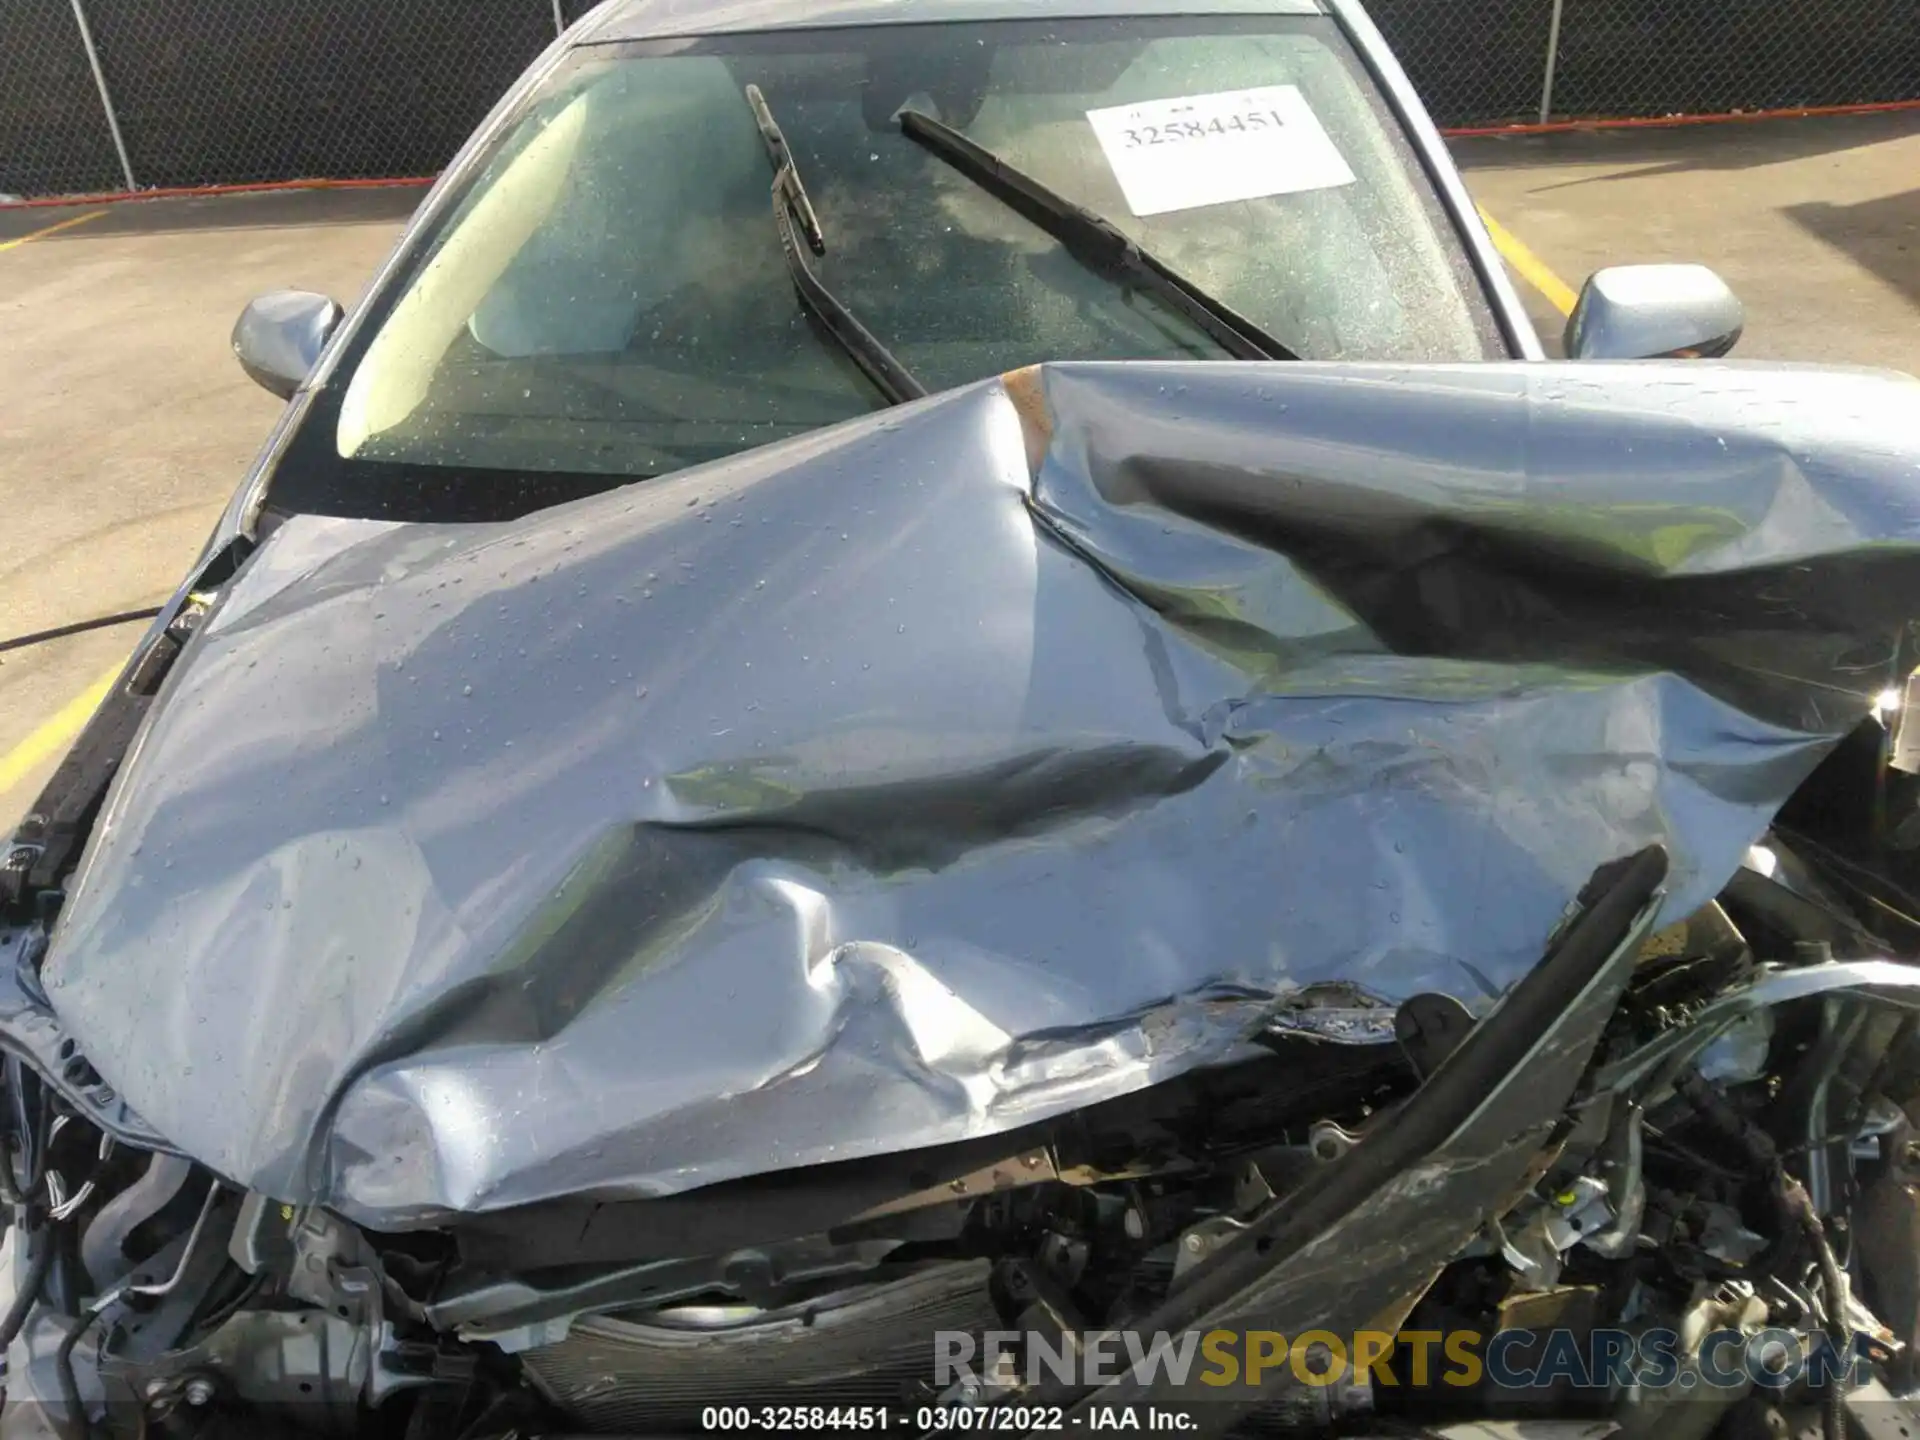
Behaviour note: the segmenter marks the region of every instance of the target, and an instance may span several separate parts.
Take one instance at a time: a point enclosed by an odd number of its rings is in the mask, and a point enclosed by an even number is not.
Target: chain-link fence
[[[519,70],[590,0],[0,0],[0,193],[39,195],[296,179],[421,176],[437,171]],[[1441,126],[1475,126],[1558,117],[1637,117],[1920,101],[1920,0],[1369,0],[1374,17]]]
[[[152,186],[250,182],[310,176],[357,177],[429,175],[444,164],[496,97],[555,34],[553,10],[532,0],[515,3],[427,0],[327,3],[305,0],[84,0],[137,182]]]
[[[1920,98],[1920,5],[1913,0],[1565,0],[1552,93],[1552,109],[1566,115],[1660,116],[1843,106]]]
[[[0,12],[0,192],[42,194],[116,188],[124,182],[107,121],[70,0],[7,0]]]
[[[1435,120],[1442,125],[1465,124],[1531,115],[1538,108],[1551,22],[1552,0],[1368,0],[1368,11],[1389,42]]]

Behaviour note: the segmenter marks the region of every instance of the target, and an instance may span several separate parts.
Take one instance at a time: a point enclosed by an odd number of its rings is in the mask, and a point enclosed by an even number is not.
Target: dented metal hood
[[[99,1070],[158,1131],[235,1182],[386,1226],[581,1192],[640,1195],[1008,1129],[1229,1057],[1263,1024],[1353,1041],[1389,1036],[1394,1002],[1437,989],[1482,1008],[1529,969],[1556,919],[1599,863],[1659,843],[1674,857],[1667,919],[1711,897],[1790,791],[1914,659],[1903,647],[1920,606],[1920,384],[1898,376],[1801,368],[1673,363],[1433,366],[1048,365],[509,524],[468,528],[296,518],[268,538],[182,656],[111,794],[43,969],[49,998]]]

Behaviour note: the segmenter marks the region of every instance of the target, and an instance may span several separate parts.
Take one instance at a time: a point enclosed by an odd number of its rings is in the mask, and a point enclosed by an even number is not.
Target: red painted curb
[[[1579,119],[1541,123],[1517,123],[1505,125],[1444,128],[1441,133],[1449,138],[1534,135],[1622,129],[1675,128],[1685,126],[1920,110],[1920,99],[1845,105],[1713,114]]]

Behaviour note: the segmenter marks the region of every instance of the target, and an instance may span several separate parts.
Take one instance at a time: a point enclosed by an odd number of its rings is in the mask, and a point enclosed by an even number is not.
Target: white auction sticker
[[[1133,214],[1142,217],[1229,202],[1341,186],[1356,178],[1297,86],[1283,85],[1158,100],[1089,111],[1087,116]]]

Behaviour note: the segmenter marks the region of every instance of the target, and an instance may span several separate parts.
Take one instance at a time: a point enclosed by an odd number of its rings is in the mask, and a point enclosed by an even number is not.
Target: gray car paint
[[[1557,915],[1600,862],[1657,841],[1675,857],[1668,916],[1686,915],[1721,887],[1781,802],[1896,675],[1920,591],[1913,380],[1869,373],[1678,363],[1605,366],[1059,365],[988,383],[497,527],[295,520],[272,535],[183,654],[110,798],[42,972],[52,1003],[99,1071],[152,1127],[238,1183],[385,1226],[580,1192],[656,1195],[750,1173],[995,1133],[1220,1060],[1270,1014],[1337,1039],[1379,1038],[1397,1000],[1440,989],[1482,1006],[1529,969]]]
[[[1305,15],[1326,12],[1318,0],[823,0],[616,0],[593,11],[579,38],[587,43],[792,29],[827,29],[879,25],[1040,19],[1055,20],[1116,16],[1239,14]]]

